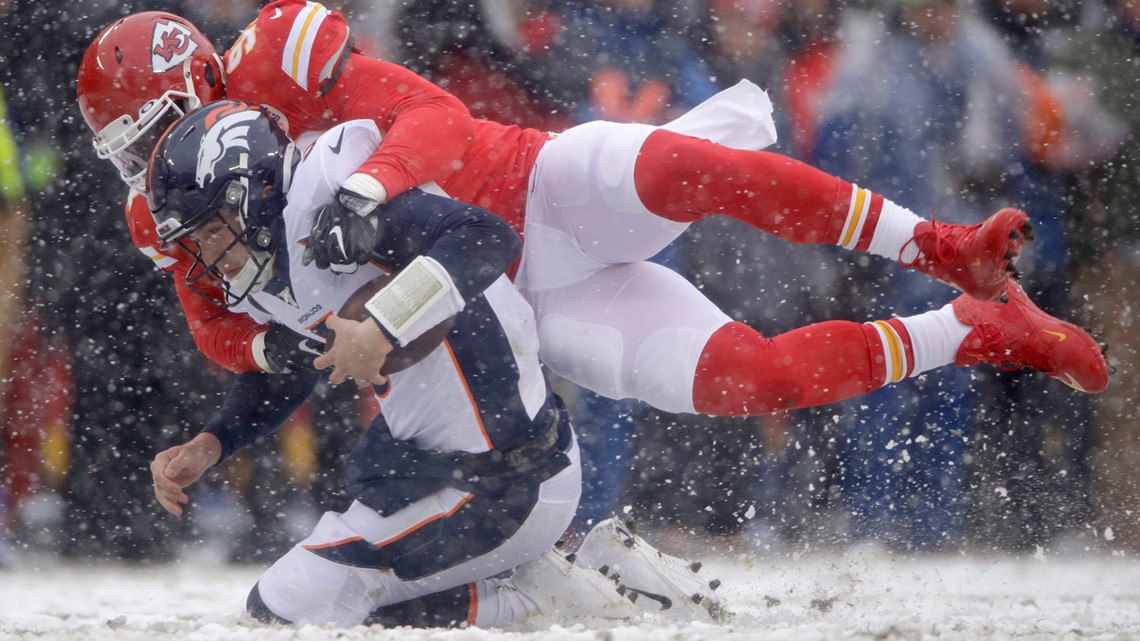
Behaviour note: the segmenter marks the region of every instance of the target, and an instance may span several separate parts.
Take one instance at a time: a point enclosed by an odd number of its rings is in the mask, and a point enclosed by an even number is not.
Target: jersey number
[[[242,60],[244,55],[250,52],[256,44],[256,25],[252,24],[244,30],[230,49],[225,53],[226,67],[227,74],[231,74],[235,70]]]

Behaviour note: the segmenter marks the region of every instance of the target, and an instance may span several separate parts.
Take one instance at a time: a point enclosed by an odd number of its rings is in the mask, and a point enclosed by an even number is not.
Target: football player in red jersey
[[[292,138],[355,118],[375,120],[385,137],[376,152],[343,184],[334,203],[319,215],[308,247],[317,266],[348,270],[369,259],[377,205],[415,185],[435,181],[452,197],[487,208],[510,222],[524,238],[524,254],[513,276],[536,311],[544,362],[563,377],[612,398],[634,397],[671,412],[747,415],[836,402],[945,364],[990,363],[1032,367],[1086,392],[1103,391],[1110,375],[1099,346],[1085,332],[1039,311],[1008,275],[1030,229],[1024,212],[1005,208],[980,225],[966,226],[926,221],[877,194],[789,158],[760,150],[774,141],[770,101],[756,86],[743,82],[663,127],[593,121],[556,134],[474,119],[458,100],[405,68],[356,53],[344,18],[313,1],[280,0],[267,4],[226,54],[227,96],[272,107]],[[727,316],[675,272],[646,261],[698,219],[715,214],[729,215],[793,242],[834,244],[896,260],[967,292],[951,304],[919,316],[866,323],[827,321],[769,338]],[[315,361],[319,367],[334,367],[330,380],[366,382],[382,365],[336,347]],[[343,321],[336,331],[363,335],[357,339],[384,338],[375,324]]]
[[[280,371],[301,355],[299,342],[284,328],[258,324],[244,314],[235,314],[193,293],[186,285],[186,274],[193,261],[178,247],[162,248],[156,236],[155,224],[144,195],[146,167],[156,141],[169,125],[192,108],[224,97],[224,75],[221,59],[211,44],[192,23],[172,14],[161,12],[143,12],[117,21],[101,32],[85,52],[77,79],[78,102],[85,120],[95,135],[93,142],[98,155],[116,165],[124,182],[130,187],[124,212],[131,236],[140,251],[162,269],[171,273],[197,347],[209,358],[233,372]]]
[[[310,0],[279,0],[266,5],[226,54],[229,96],[276,107],[292,137],[357,118],[374,120],[386,135],[379,148],[342,186],[337,201],[318,218],[310,244],[317,265],[345,269],[368,260],[375,205],[420,183],[435,181],[452,197],[487,208],[508,220],[524,238],[524,254],[515,281],[535,308],[545,363],[562,376],[609,397],[636,397],[662,409],[725,415],[755,414],[840,400],[943,364],[987,362],[1035,367],[1079,389],[1096,392],[1107,386],[1108,370],[1099,346],[1085,332],[1038,311],[1010,277],[1013,262],[1030,233],[1025,213],[1005,208],[980,225],[965,226],[926,221],[881,196],[786,157],[758,150],[775,140],[766,95],[748,83],[734,87],[665,127],[593,122],[556,134],[471,118],[460,101],[405,68],[356,53],[344,17]],[[793,242],[830,243],[887,257],[964,290],[965,296],[939,310],[911,318],[863,324],[831,321],[771,338],[730,319],[677,275],[646,261],[697,219],[714,214],[729,215]],[[334,349],[316,364],[336,367],[332,380],[365,379],[380,366]],[[1048,331],[1080,338],[1066,344]],[[374,334],[377,328],[364,324],[357,330]]]

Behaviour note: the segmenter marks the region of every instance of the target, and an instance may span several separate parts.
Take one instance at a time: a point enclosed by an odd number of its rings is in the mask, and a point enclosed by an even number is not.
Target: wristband
[[[379,325],[401,345],[406,345],[424,332],[463,309],[464,303],[446,270],[436,260],[420,255],[400,272],[382,289],[371,297],[364,306]]]
[[[257,366],[264,372],[273,372],[267,358],[265,348],[266,348],[265,341],[268,331],[258,333],[251,342],[251,349],[253,358]]]

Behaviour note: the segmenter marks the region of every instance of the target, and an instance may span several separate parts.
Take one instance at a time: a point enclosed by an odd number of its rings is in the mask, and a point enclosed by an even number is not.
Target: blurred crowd
[[[777,149],[941,220],[970,224],[1007,205],[1028,210],[1037,236],[1019,265],[1027,292],[1049,313],[1083,324],[1108,344],[1116,374],[1108,392],[1092,398],[1034,373],[944,368],[840,405],[740,419],[663,414],[636,402],[608,400],[559,381],[581,439],[586,482],[575,531],[617,512],[660,534],[665,547],[694,544],[767,553],[867,545],[896,551],[1061,552],[1140,550],[1140,430],[1134,398],[1140,391],[1133,305],[1140,276],[1140,82],[1140,0],[562,0],[329,0],[323,4],[346,15],[363,52],[405,65],[463,99],[475,116],[556,131],[593,118],[661,124],[744,78],[770,91],[780,132]],[[0,0],[0,505],[0,566],[34,554],[155,561],[177,558],[190,542],[214,541],[226,560],[251,563],[274,558],[308,530],[322,509],[344,509],[339,459],[375,409],[349,386],[327,386],[275,437],[223,466],[196,495],[188,518],[163,514],[151,495],[148,464],[154,453],[191,436],[217,406],[228,375],[196,352],[169,283],[132,245],[122,217],[123,186],[111,165],[97,160],[75,102],[75,72],[88,43],[106,24],[132,11],[162,9],[188,17],[223,51],[258,11],[259,1]],[[688,276],[731,316],[771,334],[830,318],[856,320],[916,312],[953,299],[953,290],[884,260],[815,246],[785,252],[780,240],[731,220],[704,220],[656,259]]]

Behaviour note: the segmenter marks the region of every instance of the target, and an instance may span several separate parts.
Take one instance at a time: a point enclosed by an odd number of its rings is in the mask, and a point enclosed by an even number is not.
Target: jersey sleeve
[[[460,160],[474,138],[475,124],[466,106],[456,97],[404,67],[354,53],[351,34],[343,16],[316,3],[299,0],[278,0],[262,8],[257,18],[226,53],[227,97],[272,106],[291,137],[295,139],[308,132],[326,130],[337,124],[356,119],[373,120],[385,137],[381,145],[359,169],[377,179],[392,197],[420,184],[437,181],[459,168]]]
[[[375,153],[357,170],[375,177],[392,197],[421,184],[440,180],[460,167],[460,160],[474,138],[475,126],[469,111],[459,99],[411,71],[398,65],[352,53],[345,68],[326,96],[328,107],[339,122],[357,119],[373,119],[384,136]]]
[[[145,195],[132,190],[128,199],[125,212],[126,220],[132,240],[141,253],[154,263],[156,267],[171,273],[180,260],[189,260],[180,249],[168,250],[163,250],[158,238],[153,217],[147,205]]]
[[[206,424],[201,431],[215,435],[221,444],[223,461],[235,453],[277,430],[304,402],[311,393],[320,377],[314,369],[283,374],[244,373],[235,378],[226,397],[218,411]]]
[[[171,274],[178,297],[196,345],[203,354],[226,369],[236,372],[261,371],[254,358],[252,351],[254,336],[268,329],[245,314],[234,313],[209,301],[190,290],[185,283],[187,273],[193,263],[192,258],[178,247],[164,249],[158,239],[152,215],[142,194],[133,191],[126,207],[127,222],[132,239],[140,251],[158,267]]]
[[[396,263],[394,267],[401,269],[418,255],[430,256],[447,271],[463,299],[469,301],[481,293],[504,272],[518,256],[521,250],[521,240],[511,226],[492,213],[470,204],[426,193],[417,189],[394,198],[381,208],[380,221],[385,229],[375,250],[376,255],[391,257]]]
[[[176,271],[173,276],[174,284],[196,346],[209,359],[229,370],[238,373],[263,371],[254,358],[252,349],[254,338],[259,334],[268,330],[267,326],[259,323],[245,314],[235,313],[207,300],[194,292],[185,284],[185,271]]]

